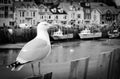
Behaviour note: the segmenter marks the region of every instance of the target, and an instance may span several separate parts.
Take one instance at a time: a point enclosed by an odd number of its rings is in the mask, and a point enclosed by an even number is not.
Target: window
[[[31,26],[32,24],[32,19],[30,20],[31,22]]]
[[[13,26],[14,24],[14,22],[9,22],[9,25]]]
[[[57,11],[57,10],[58,9],[54,8],[50,10],[54,13],[58,12]]]
[[[97,18],[95,14],[93,18],[94,18],[95,21]]]
[[[10,11],[13,11],[13,7],[10,7]]]
[[[65,14],[64,19],[67,19],[67,16]]]
[[[22,20],[22,23],[24,23],[24,20]]]
[[[45,9],[45,12],[47,12],[47,9]]]
[[[8,0],[9,5],[11,2],[12,1]]]
[[[49,16],[49,19],[51,19],[51,16]]]
[[[13,18],[13,14],[9,14],[9,17],[12,18]]]
[[[35,17],[35,12],[33,12],[33,17]]]
[[[27,12],[27,16],[29,16],[29,12]]]
[[[88,3],[86,3],[85,6],[90,6],[90,4]]]
[[[0,3],[4,3],[4,0],[0,0]]]
[[[41,19],[45,18],[43,17],[42,15]]]
[[[4,0],[4,3],[7,4],[8,2],[8,0]]]
[[[21,19],[20,22],[21,23],[22,23]]]
[[[25,14],[24,10],[22,13],[22,17],[24,17],[24,12]]]
[[[86,13],[90,13],[90,10],[88,9],[86,9]]]
[[[56,14],[56,19],[58,19],[58,16]]]
[[[35,25],[35,20],[33,20],[33,24]]]
[[[4,7],[0,7],[0,10],[3,11],[4,11]]]
[[[20,18],[22,16],[22,12],[20,10]]]
[[[31,11],[31,15],[32,17],[32,13]]]
[[[0,18],[3,18],[4,17],[3,14],[0,14]]]
[[[80,18],[81,18],[81,15],[79,13],[77,17]]]

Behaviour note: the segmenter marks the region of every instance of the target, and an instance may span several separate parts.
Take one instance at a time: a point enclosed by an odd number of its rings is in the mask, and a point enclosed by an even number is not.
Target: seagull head
[[[44,22],[40,22],[37,26],[37,29],[38,31],[42,30],[47,31],[50,27],[54,26],[53,25],[45,21],[42,21]]]

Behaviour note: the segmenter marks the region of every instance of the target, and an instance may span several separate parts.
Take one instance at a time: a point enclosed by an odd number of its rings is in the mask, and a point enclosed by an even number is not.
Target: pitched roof
[[[104,7],[108,7],[108,5],[104,3],[100,2],[90,2],[91,9],[92,8],[97,7],[101,7],[99,6]]]
[[[61,8],[50,8],[51,13],[54,14],[68,14]]]
[[[106,5],[107,4],[101,3],[92,2],[91,4],[90,2],[91,8],[92,9],[97,9],[101,14],[105,14],[106,12],[106,11],[110,10],[113,14],[117,14],[118,12],[115,7]]]
[[[63,8],[67,13],[70,9],[71,4],[68,2],[61,2],[58,7],[59,8]]]
[[[101,14],[105,14],[106,12],[106,11],[110,10],[112,13],[113,14],[117,14],[118,13],[116,9],[117,8],[111,7],[98,7],[96,8]]]
[[[36,7],[37,8],[38,7],[35,2],[15,2],[14,5],[16,8],[26,7],[25,8],[31,7],[30,8]]]

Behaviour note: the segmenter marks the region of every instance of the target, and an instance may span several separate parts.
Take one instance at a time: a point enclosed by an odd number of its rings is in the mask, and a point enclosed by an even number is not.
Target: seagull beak
[[[56,25],[50,24],[49,23],[49,28],[54,28],[55,26]]]

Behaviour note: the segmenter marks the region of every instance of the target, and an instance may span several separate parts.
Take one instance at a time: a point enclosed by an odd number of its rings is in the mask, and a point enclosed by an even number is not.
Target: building
[[[117,8],[118,15],[117,16],[117,20],[116,21],[119,26],[120,24],[120,8]]]
[[[38,10],[39,14],[38,12],[39,16],[37,17],[39,17],[38,21],[40,22],[43,21],[47,21],[52,22],[54,18],[51,12],[50,13],[50,9],[46,6],[42,4],[40,4],[39,7],[39,12]]]
[[[89,6],[91,6],[89,2],[82,2],[81,5],[83,7],[84,15],[84,24],[89,24],[91,20],[91,7]]]
[[[15,4],[15,6],[14,20],[15,20],[17,24],[26,23],[32,25],[36,25],[38,21],[38,6],[33,2],[15,2],[14,6]]]
[[[91,17],[91,23],[104,24],[109,24],[110,25],[116,21],[117,17],[117,13],[118,13],[115,7],[108,6],[102,3],[97,3],[100,5],[96,5],[94,2],[92,6],[91,4],[92,13],[91,11],[91,15],[92,19]],[[95,5],[94,6],[94,4],[95,4]]]
[[[67,3],[64,2],[60,3],[61,4],[57,7],[63,8],[67,14],[67,24],[72,24],[77,23],[75,24],[83,23],[84,18],[84,14],[83,7],[80,6],[79,3],[75,3],[71,2],[73,3],[65,2]]]
[[[10,26],[14,25],[13,18],[14,11],[13,4],[12,0],[0,0],[0,26]]]
[[[56,7],[52,8],[50,10],[54,18],[53,19],[54,24],[55,23],[59,23],[66,24],[67,22],[67,18],[68,20],[67,15],[67,14],[63,8],[59,8]]]
[[[91,23],[94,24],[100,24],[101,22],[101,12],[100,14],[99,10],[96,9],[92,9],[91,14]]]

